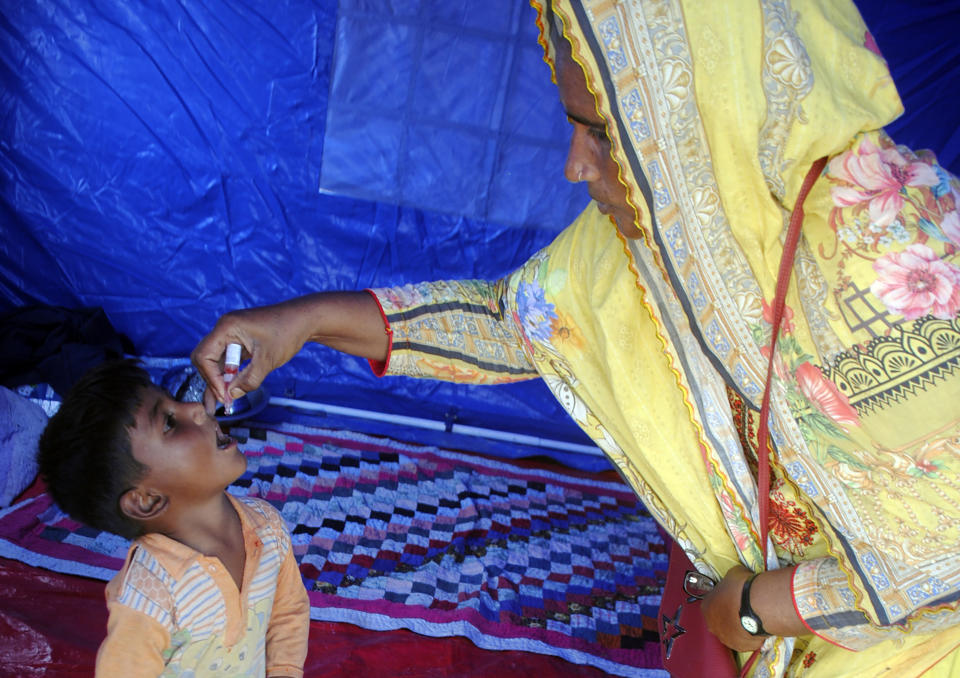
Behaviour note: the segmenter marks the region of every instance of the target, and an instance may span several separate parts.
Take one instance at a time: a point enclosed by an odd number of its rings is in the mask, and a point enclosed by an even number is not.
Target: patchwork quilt
[[[557,472],[349,432],[273,424],[231,429],[248,459],[248,471],[228,490],[234,494],[262,497],[278,508],[288,524],[315,620],[346,622],[376,630],[405,628],[429,636],[464,635],[483,648],[522,650],[555,655],[617,675],[663,677],[655,624],[668,556],[655,524],[625,484],[597,480],[586,474]],[[122,565],[128,542],[69,520],[44,493],[0,512],[0,555],[57,571],[109,580]]]

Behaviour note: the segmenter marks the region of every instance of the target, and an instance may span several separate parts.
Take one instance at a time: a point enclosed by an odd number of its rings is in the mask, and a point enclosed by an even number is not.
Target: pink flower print
[[[880,148],[865,138],[856,149],[852,149],[832,159],[829,164],[829,175],[850,185],[832,187],[831,192],[835,204],[841,208],[868,202],[868,212],[872,223],[880,227],[886,227],[896,218],[903,205],[902,189],[909,186],[937,186],[941,181],[933,167],[922,162],[910,162],[895,148]]]
[[[842,426],[859,425],[859,418],[855,409],[850,405],[847,397],[841,393],[834,383],[825,377],[819,369],[809,362],[804,362],[797,368],[795,375],[799,389],[811,404],[818,410],[837,424]]]
[[[792,321],[794,313],[790,306],[785,304],[781,320],[781,326],[780,330],[782,334],[789,334],[793,332],[794,328]],[[766,300],[762,300],[763,320],[772,326],[774,319],[774,314],[773,307],[768,304]]]
[[[908,321],[929,314],[941,319],[952,319],[960,309],[960,269],[948,262],[942,260],[926,245],[914,243],[901,252],[888,253],[875,261],[872,267],[879,277],[871,284],[871,292],[882,301],[890,312],[901,314]]]
[[[913,475],[918,475],[935,476],[940,469],[940,466],[935,462],[923,459],[917,459],[914,466],[915,470]]]

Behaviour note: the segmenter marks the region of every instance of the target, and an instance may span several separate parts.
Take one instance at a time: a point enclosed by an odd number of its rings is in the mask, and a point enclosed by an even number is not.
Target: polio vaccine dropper
[[[223,377],[224,381],[224,414],[228,416],[233,415],[233,399],[229,392],[229,386],[238,373],[240,364],[242,347],[237,343],[231,343],[227,345]]]

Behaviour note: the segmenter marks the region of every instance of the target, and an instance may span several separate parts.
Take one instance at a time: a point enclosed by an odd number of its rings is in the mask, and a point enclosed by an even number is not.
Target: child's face
[[[234,440],[222,433],[216,420],[205,412],[202,403],[179,403],[160,388],[152,386],[144,390],[142,402],[135,415],[135,425],[130,430],[131,449],[135,458],[150,468],[140,484],[168,495],[172,502],[201,500],[220,493],[246,470],[246,460]]]

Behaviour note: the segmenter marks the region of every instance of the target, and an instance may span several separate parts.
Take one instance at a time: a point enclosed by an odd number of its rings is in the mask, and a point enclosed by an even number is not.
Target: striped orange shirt
[[[206,556],[174,540],[159,534],[148,534],[132,543],[124,568],[107,584],[106,594],[109,611],[108,634],[98,651],[96,673],[97,677],[176,676],[288,676],[302,678],[309,630],[309,603],[282,518],[274,508],[262,500],[229,496],[241,519],[246,555],[241,591],[218,558]]]

